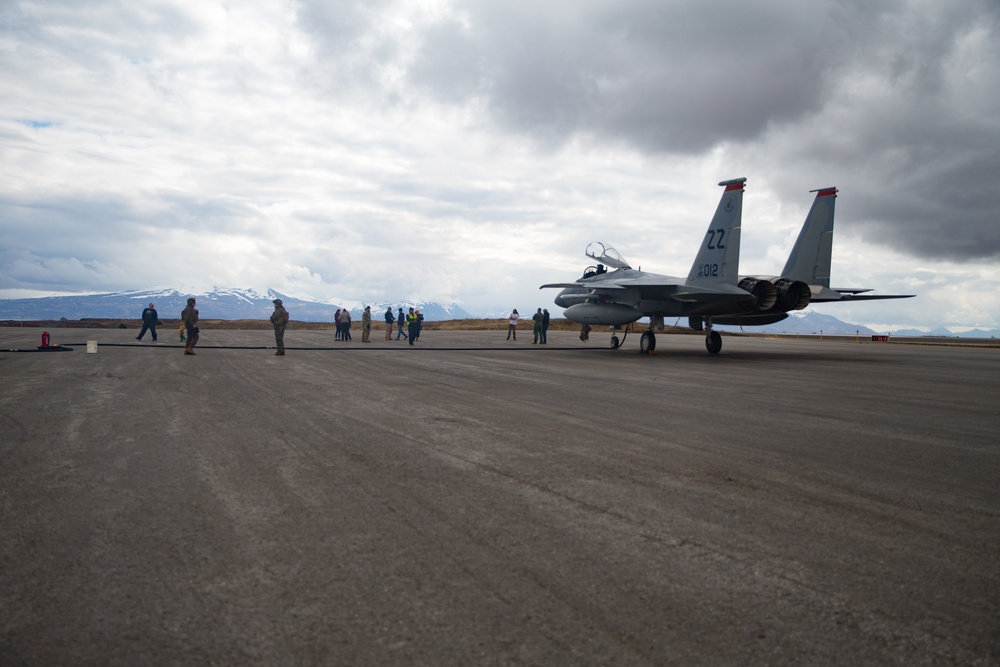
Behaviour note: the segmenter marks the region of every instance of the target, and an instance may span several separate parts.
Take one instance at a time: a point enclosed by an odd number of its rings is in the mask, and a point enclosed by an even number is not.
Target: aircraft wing
[[[582,282],[566,283],[553,283],[541,285],[539,289],[551,288],[576,289],[584,289],[593,292],[597,292],[609,290],[626,290],[627,286],[607,281],[605,281],[598,284]]]

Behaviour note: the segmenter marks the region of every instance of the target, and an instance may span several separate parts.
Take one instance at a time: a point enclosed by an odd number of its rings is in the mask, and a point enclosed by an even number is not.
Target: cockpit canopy
[[[631,267],[613,247],[602,242],[593,242],[587,247],[585,255],[598,262],[598,267],[594,267],[598,274],[606,271],[605,266],[617,269],[631,269]]]

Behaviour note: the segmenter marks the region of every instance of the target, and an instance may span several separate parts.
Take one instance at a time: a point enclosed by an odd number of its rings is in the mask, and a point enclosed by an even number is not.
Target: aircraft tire
[[[612,350],[613,349],[618,349],[620,345],[620,341],[618,337],[614,335],[611,338],[611,342],[610,342]]]
[[[711,354],[717,354],[721,351],[722,343],[721,335],[717,332],[713,330],[706,335],[706,349]]]
[[[656,338],[652,331],[646,331],[641,335],[640,342],[640,351],[643,353],[649,353],[654,351],[656,346]]]

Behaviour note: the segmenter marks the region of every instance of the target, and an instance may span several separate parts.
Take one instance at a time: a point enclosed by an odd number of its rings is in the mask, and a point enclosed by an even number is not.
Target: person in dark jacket
[[[194,348],[200,337],[200,330],[198,326],[199,317],[199,313],[196,307],[196,299],[193,297],[187,299],[187,305],[182,313],[181,318],[184,324],[187,335],[187,340],[184,353],[186,355],[195,355]]]
[[[386,327],[385,336],[385,341],[390,341],[392,336],[392,330],[396,320],[394,314],[392,313],[391,306],[389,306],[386,311],[384,315],[384,319]]]
[[[536,313],[532,316],[533,324],[533,344],[538,344],[542,337],[542,325],[543,317],[542,309],[538,308]]]
[[[141,330],[136,339],[141,341],[148,328],[152,336],[152,342],[157,340],[156,324],[158,323],[158,315],[153,303],[149,303],[149,307],[144,309],[141,316],[142,322]]]
[[[547,309],[543,309],[543,313],[541,335],[541,344],[547,344],[547,331],[549,327],[550,323],[550,315]]]
[[[407,338],[407,334],[404,330],[404,327],[407,323],[405,315],[401,306],[398,310],[397,321],[398,329],[396,340],[398,341],[402,337]]]

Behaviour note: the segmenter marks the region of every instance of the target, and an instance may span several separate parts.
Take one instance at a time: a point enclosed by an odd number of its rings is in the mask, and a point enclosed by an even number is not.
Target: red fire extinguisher
[[[50,343],[50,334],[46,331],[47,332],[43,332],[42,337],[42,343],[41,343],[43,347],[48,347]]]

